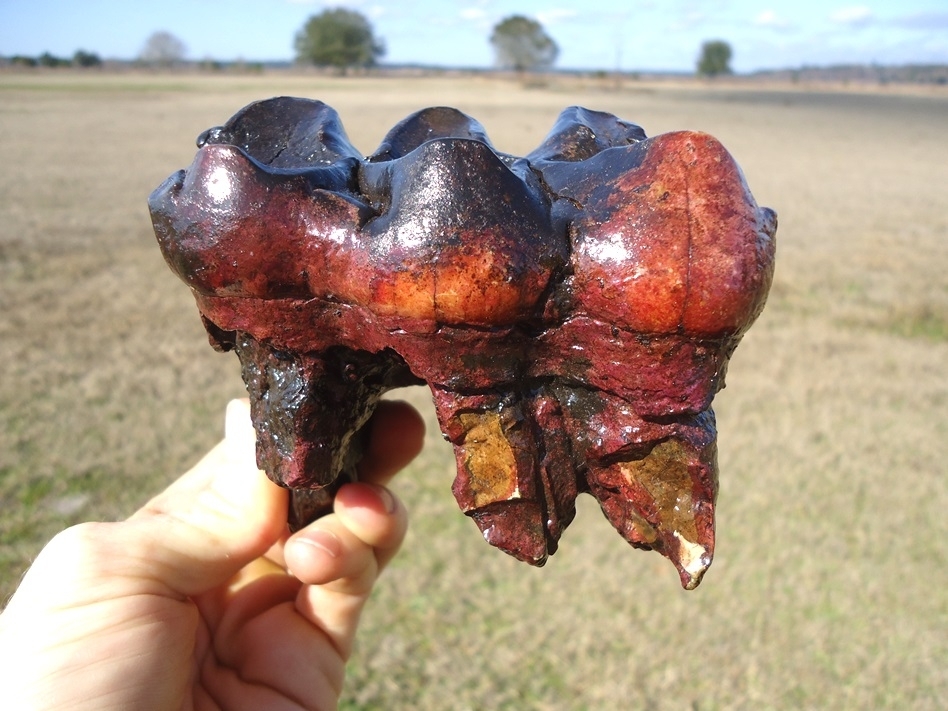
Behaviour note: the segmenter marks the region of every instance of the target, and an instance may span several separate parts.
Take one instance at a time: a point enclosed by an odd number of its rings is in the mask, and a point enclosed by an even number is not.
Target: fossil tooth
[[[453,494],[490,543],[530,564],[543,565],[575,515],[575,497],[586,491],[597,498],[608,521],[635,547],[657,550],[673,562],[686,589],[697,586],[714,556],[714,505],[718,484],[713,397],[723,386],[729,357],[763,308],[774,270],[776,215],[756,204],[736,163],[716,138],[687,130],[648,138],[640,127],[605,113],[570,106],[537,149],[523,158],[496,152],[481,125],[453,108],[420,110],[393,128],[373,155],[364,159],[350,144],[336,112],[321,102],[284,97],[250,104],[225,125],[202,133],[194,163],[156,188],[149,201],[155,234],[169,266],[191,289],[213,346],[237,352],[251,399],[259,466],[291,492],[290,526],[299,528],[328,510],[335,487],[353,478],[363,445],[362,430],[381,395],[392,388],[425,383],[430,387],[442,431],[454,447],[458,464]]]

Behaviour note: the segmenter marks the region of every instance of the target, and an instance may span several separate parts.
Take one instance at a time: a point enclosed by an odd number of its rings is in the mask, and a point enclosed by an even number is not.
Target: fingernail
[[[298,540],[314,547],[324,552],[330,557],[335,558],[341,553],[341,545],[340,541],[336,535],[330,531],[323,529],[315,529],[299,534]]]
[[[397,502],[394,496],[387,488],[373,484],[371,488],[375,489],[387,512],[391,514],[395,512],[397,508]]]

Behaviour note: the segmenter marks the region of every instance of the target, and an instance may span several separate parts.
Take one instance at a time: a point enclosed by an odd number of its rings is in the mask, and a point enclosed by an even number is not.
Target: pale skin
[[[384,485],[421,450],[424,426],[417,413],[405,403],[382,403],[373,419],[371,445],[360,467],[360,483],[345,485],[336,496],[334,512],[289,537],[285,530],[287,491],[271,483],[254,465],[254,437],[246,402],[236,401],[228,405],[225,438],[192,469],[124,522],[80,524],[60,533],[42,550],[0,618],[0,707],[15,709],[299,710],[336,708],[361,611],[380,573],[399,548],[407,526],[407,510]]]

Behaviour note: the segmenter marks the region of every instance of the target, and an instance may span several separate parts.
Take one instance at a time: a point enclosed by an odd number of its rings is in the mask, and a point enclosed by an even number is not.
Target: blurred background
[[[607,1],[591,5],[580,0],[459,0],[452,2],[425,0],[324,2],[317,0],[167,0],[163,2],[122,3],[115,0],[91,0],[79,4],[60,0],[5,0],[0,7],[0,55],[8,60],[125,62],[138,59],[148,63],[191,62],[209,66],[241,64],[272,66],[312,60],[312,46],[300,48],[299,36],[312,18],[334,19],[349,32],[326,33],[316,60],[323,61],[366,28],[377,42],[371,57],[350,57],[341,63],[364,64],[366,58],[390,67],[438,67],[486,69],[509,63],[510,56],[499,56],[493,34],[514,16],[527,20],[526,25],[507,27],[507,35],[519,38],[520,54],[530,47],[540,47],[532,59],[561,70],[693,73],[705,42],[721,41],[731,48],[730,68],[743,75],[766,71],[803,73],[818,68],[851,69],[857,77],[875,68],[880,79],[888,74],[883,68],[905,67],[917,82],[934,65],[945,65],[948,10],[942,0],[852,3],[811,0],[727,0]]]
[[[31,2],[0,2],[0,598],[6,600],[33,556],[55,532],[75,522],[125,517],[187,468],[221,437],[226,400],[245,395],[236,357],[211,351],[189,292],[164,265],[152,233],[145,199],[168,175],[192,162],[195,138],[251,101],[283,94],[321,99],[337,109],[354,145],[369,155],[394,123],[426,105],[453,105],[482,122],[497,149],[521,155],[538,145],[563,107],[579,104],[640,123],[649,135],[680,129],[704,130],[718,137],[738,160],[759,203],[779,212],[777,272],[767,307],[732,358],[727,387],[717,398],[721,478],[715,563],[697,591],[681,591],[674,568],[660,555],[633,550],[614,532],[588,496],[545,569],[530,568],[489,547],[451,498],[454,455],[440,437],[426,389],[401,391],[427,415],[427,450],[394,484],[413,514],[409,538],[368,608],[342,705],[343,709],[942,709],[948,699],[948,267],[948,12],[943,3],[640,2],[585,4],[574,2],[249,2]]]

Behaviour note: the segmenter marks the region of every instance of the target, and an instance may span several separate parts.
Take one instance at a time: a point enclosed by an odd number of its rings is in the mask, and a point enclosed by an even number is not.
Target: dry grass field
[[[191,163],[195,137],[252,100],[282,94],[321,98],[338,109],[354,143],[368,154],[394,122],[424,105],[451,104],[481,120],[498,149],[521,154],[538,144],[562,108],[576,103],[640,122],[650,135],[680,128],[704,129],[720,138],[740,162],[759,201],[780,213],[777,274],[768,307],[732,359],[728,387],[716,400],[720,438],[721,489],[716,560],[698,591],[681,591],[673,567],[658,555],[631,550],[586,497],[558,552],[544,569],[532,569],[490,548],[456,508],[450,492],[454,464],[422,389],[405,393],[429,418],[429,443],[423,456],[395,483],[414,515],[405,549],[385,576],[366,615],[342,708],[347,709],[942,709],[948,702],[948,145],[948,94],[725,85],[629,83],[621,88],[577,81],[530,88],[490,78],[328,78],[313,76],[220,77],[72,74],[0,74],[0,596],[8,596],[31,557],[54,532],[81,519],[124,517],[197,459],[220,436],[225,402],[244,393],[235,357],[210,350],[189,293],[164,265],[151,233],[145,198],[168,174]]]

